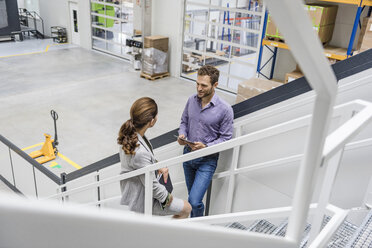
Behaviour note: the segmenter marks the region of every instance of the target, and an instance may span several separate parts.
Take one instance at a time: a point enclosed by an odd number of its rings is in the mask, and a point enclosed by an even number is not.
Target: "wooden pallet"
[[[140,76],[142,77],[140,78],[144,78],[152,81],[166,77],[170,76],[169,72],[153,75],[149,75],[145,73],[141,72]]]

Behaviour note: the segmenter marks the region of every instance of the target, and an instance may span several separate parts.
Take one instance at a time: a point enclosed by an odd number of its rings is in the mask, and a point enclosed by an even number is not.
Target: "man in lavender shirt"
[[[215,90],[218,84],[219,70],[210,65],[206,65],[199,68],[196,82],[197,90],[197,94],[192,95],[188,100],[182,115],[179,131],[178,143],[184,146],[184,154],[223,142],[232,138],[233,130],[233,111],[231,106],[215,94]],[[202,201],[205,193],[209,186],[214,173],[216,169],[219,154],[218,153],[188,161],[183,163],[185,178],[189,196],[188,200],[192,207],[191,217],[204,216],[204,205]],[[194,142],[194,144],[187,143],[179,138],[186,138],[190,141]]]

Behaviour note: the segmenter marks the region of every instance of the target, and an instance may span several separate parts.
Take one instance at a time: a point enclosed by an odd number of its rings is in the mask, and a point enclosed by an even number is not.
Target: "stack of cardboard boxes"
[[[153,76],[169,72],[168,71],[168,44],[169,38],[162,36],[148,36],[144,38],[143,62],[142,68],[142,72],[150,76]]]
[[[372,17],[365,17],[363,20],[358,42],[357,46],[357,50],[359,50],[359,52],[362,52],[372,48]]]
[[[237,103],[241,102],[248,99],[265,92],[277,87],[283,85],[282,83],[271,80],[262,79],[258,78],[252,78],[248,80],[240,83],[239,82],[238,88],[236,102]]]
[[[304,6],[307,11],[312,22],[313,28],[318,35],[322,43],[328,43],[332,38],[333,32],[336,18],[338,6],[332,5],[309,4]],[[267,23],[266,34],[266,38],[276,38],[280,40],[284,40],[284,37],[283,37],[274,23],[271,16],[269,15]]]

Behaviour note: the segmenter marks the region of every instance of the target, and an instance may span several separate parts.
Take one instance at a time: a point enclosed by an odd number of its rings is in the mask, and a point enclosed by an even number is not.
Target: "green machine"
[[[92,12],[94,12],[98,14],[110,16],[115,17],[115,10],[113,6],[109,6],[102,4],[92,3]],[[95,20],[102,26],[108,28],[113,27],[114,23],[114,20],[110,18],[100,17],[102,16],[96,16],[97,19]]]

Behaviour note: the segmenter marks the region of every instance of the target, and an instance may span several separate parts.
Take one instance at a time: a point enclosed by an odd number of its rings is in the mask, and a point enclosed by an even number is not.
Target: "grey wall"
[[[44,21],[45,31],[46,35],[50,36],[50,26],[61,26],[67,28],[67,34],[69,42],[71,41],[71,29],[69,7],[69,2],[73,2],[78,4],[78,21],[80,37],[80,46],[84,48],[91,49],[91,41],[90,18],[90,5],[89,1],[83,0],[75,0],[71,1],[65,0],[39,0],[40,8],[40,14]]]
[[[50,37],[50,27],[53,26],[59,26],[67,28],[69,27],[69,22],[68,1],[62,0],[39,0],[40,16],[44,19],[45,34]]]
[[[169,37],[169,69],[172,76],[180,76],[180,69],[182,46],[182,34],[183,12],[183,8],[184,0],[157,0],[152,2],[152,35],[161,35]]]

